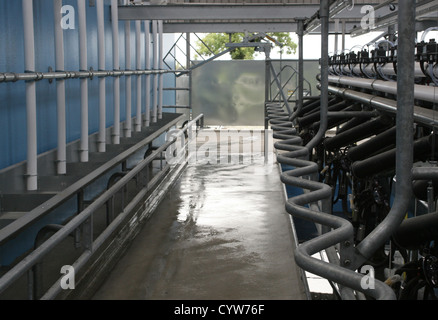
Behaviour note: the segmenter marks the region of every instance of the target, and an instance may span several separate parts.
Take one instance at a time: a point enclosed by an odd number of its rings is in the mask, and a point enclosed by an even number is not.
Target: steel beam
[[[179,33],[183,32],[198,33],[223,33],[246,32],[244,31],[253,32],[263,32],[267,33],[272,32],[297,32],[297,24],[292,20],[287,22],[275,20],[263,21],[258,21],[244,22],[226,21],[203,22],[189,21],[165,21],[163,28],[163,33]],[[345,25],[346,33],[354,28],[359,23],[356,21],[345,21]],[[329,27],[329,32],[332,34],[336,32],[334,22],[330,22]],[[317,28],[315,31],[309,34],[320,34],[320,28]]]
[[[319,5],[307,5],[287,4],[273,5],[256,4],[252,5],[229,4],[225,5],[207,4],[191,4],[186,4],[182,5],[169,5],[161,6],[157,5],[137,6],[119,6],[119,20],[201,20],[235,20],[244,21],[256,19],[267,20],[290,19],[291,21],[296,18],[312,16],[319,9]]]

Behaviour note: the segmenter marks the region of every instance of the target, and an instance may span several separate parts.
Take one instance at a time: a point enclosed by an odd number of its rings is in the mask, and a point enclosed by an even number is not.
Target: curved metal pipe
[[[398,109],[396,117],[396,123],[398,128],[396,138],[397,149],[396,162],[396,193],[393,206],[384,220],[362,241],[357,245],[356,250],[365,260],[372,256],[376,250],[384,244],[399,226],[403,219],[409,206],[409,202],[412,195],[412,180],[413,154],[413,130],[414,118],[413,114],[415,96],[414,95],[414,75],[415,29],[415,4],[408,0],[399,0],[398,23],[399,33],[404,35],[399,38],[398,53],[398,61],[403,67],[398,72],[398,78],[397,83],[398,91],[397,95]],[[363,261],[355,262],[360,265]]]
[[[331,186],[315,181],[319,171],[317,163],[306,160],[309,156],[309,150],[302,145],[302,140],[298,135],[289,119],[289,115],[278,105],[268,105],[267,109],[274,138],[281,140],[275,143],[275,148],[286,152],[277,155],[277,161],[282,164],[293,166],[295,169],[282,173],[281,181],[288,185],[309,190],[309,192],[299,196],[288,199],[286,206],[287,212],[294,216],[311,221],[335,229],[302,244],[295,251],[295,258],[298,265],[305,270],[326,278],[346,287],[361,291],[378,299],[395,299],[391,288],[382,283],[377,281],[375,290],[363,290],[360,285],[364,276],[338,265],[327,263],[310,256],[340,243],[342,247],[346,241],[353,243],[354,230],[352,225],[345,219],[326,213],[330,211],[332,192]],[[322,201],[322,212],[307,208],[305,205]],[[303,177],[313,177],[313,181],[308,179]]]
[[[328,81],[329,73],[328,69],[329,65],[329,55],[328,57],[329,49],[329,7],[328,2],[322,0],[320,9],[321,31],[321,87],[321,101],[320,110],[321,114],[320,123],[320,127],[317,133],[312,139],[306,146],[310,150],[317,146],[323,138],[327,130],[328,122],[328,105],[329,101],[328,92]]]
[[[275,144],[275,149],[285,151],[277,155],[278,162],[295,168],[281,174],[281,181],[286,184],[308,190],[308,193],[287,199],[286,209],[289,214],[323,225],[323,234],[298,246],[295,255],[296,262],[303,269],[326,278],[339,284],[370,295],[378,299],[395,299],[395,295],[390,287],[376,280],[375,289],[371,290],[362,288],[361,284],[363,276],[347,268],[352,261],[346,258],[352,258],[352,246],[348,246],[347,242],[353,244],[354,229],[350,222],[342,218],[330,214],[331,208],[332,188],[328,185],[315,181],[318,174],[319,169],[317,164],[308,160],[310,150],[320,142],[321,133],[325,134],[327,123],[328,91],[324,90],[321,100],[321,127],[316,137],[306,146],[302,146],[302,139],[298,136],[287,113],[278,105],[267,105],[267,110],[275,138],[281,140]],[[331,264],[311,257],[315,253],[333,247],[335,245],[340,245],[340,265]],[[327,29],[328,15],[328,3],[324,1],[321,5],[320,13],[323,30]],[[321,211],[312,210],[312,206],[306,206],[313,203],[321,203]],[[322,51],[324,56],[327,44],[324,42]],[[328,83],[323,83],[322,87],[328,90]],[[323,82],[325,78],[323,74],[322,78]],[[322,66],[322,70],[327,69]]]

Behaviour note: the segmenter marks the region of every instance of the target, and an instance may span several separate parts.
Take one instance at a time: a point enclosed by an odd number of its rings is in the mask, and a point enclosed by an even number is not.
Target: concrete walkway
[[[294,242],[289,217],[284,208],[284,195],[276,162],[264,166],[263,161],[255,159],[251,163],[223,164],[190,164],[185,171],[110,275],[105,283],[95,295],[93,299],[166,300],[260,300],[306,300],[303,284],[293,258]]]

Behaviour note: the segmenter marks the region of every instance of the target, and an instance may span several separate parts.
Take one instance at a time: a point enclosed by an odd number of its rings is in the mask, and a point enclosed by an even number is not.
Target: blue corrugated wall
[[[26,127],[25,84],[22,80],[15,83],[0,83],[0,170],[26,160]],[[9,1],[1,0],[0,5],[0,72],[24,72],[24,54],[22,8],[22,1]],[[53,18],[53,0],[34,0],[36,71],[41,72],[47,72],[50,67],[55,69],[54,25]],[[38,154],[57,148],[56,84],[44,80],[37,83],[37,102]],[[66,81],[67,142],[71,142],[80,138],[80,89],[78,79],[71,79]],[[65,60],[65,69],[69,71],[79,71],[79,36],[76,0],[64,0],[62,5],[70,5],[75,8],[76,28],[64,30]],[[90,7],[86,0],[87,15],[88,66],[98,71],[97,15],[95,7]],[[90,134],[98,132],[98,79],[89,81],[89,130]],[[110,1],[105,1],[105,28],[106,58],[106,69],[112,70],[112,33],[110,15]],[[107,127],[112,126],[114,117],[113,108],[113,79],[108,77],[106,82],[107,108]],[[119,26],[120,38],[120,68],[125,70],[124,33],[124,22],[120,21]],[[125,78],[121,77],[121,120],[125,121]],[[131,22],[132,66],[135,67],[135,24]],[[164,105],[175,105],[175,94],[171,91],[164,91]],[[164,77],[164,87],[175,87],[175,77],[167,73]],[[174,36],[165,34],[164,54],[168,51],[174,42]],[[133,79],[132,104],[132,111],[134,116],[136,111],[136,87]],[[145,109],[145,97],[152,99],[151,93],[147,93],[143,90],[142,97],[143,113]],[[144,58],[144,31],[142,23],[142,55]],[[170,65],[174,65],[173,61],[165,61]],[[145,68],[145,60],[141,65]]]

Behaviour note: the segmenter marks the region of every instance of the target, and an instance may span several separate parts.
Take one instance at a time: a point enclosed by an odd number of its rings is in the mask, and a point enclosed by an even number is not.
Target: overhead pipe
[[[90,69],[86,71],[73,71],[51,72],[40,72],[18,73],[9,72],[5,73],[0,73],[0,83],[14,82],[19,81],[38,81],[45,80],[74,79],[81,79],[86,78],[91,79],[95,77],[117,77],[139,75],[147,75],[171,73],[181,73],[186,71],[176,70],[106,70],[98,71]]]
[[[136,133],[141,131],[142,123],[142,79],[141,75],[137,75],[137,105],[136,112],[135,129]],[[141,20],[140,22],[139,20],[135,22],[136,30],[136,66],[137,70],[141,70]]]
[[[378,91],[390,94],[397,95],[397,89],[398,87],[397,82],[352,77],[344,76],[335,76],[331,75],[328,80],[331,83],[365,89]],[[438,103],[438,94],[436,91],[436,87],[414,84],[415,99],[423,100],[434,103]],[[414,80],[414,74],[413,77]]]
[[[357,101],[370,106],[378,110],[395,114],[397,113],[397,101],[390,99],[349,89],[333,86],[329,86],[329,92],[339,97],[343,97],[345,99],[349,99]],[[419,123],[428,127],[433,127],[438,125],[438,120],[436,115],[436,111],[417,106],[414,106],[414,120]]]
[[[159,48],[158,52],[159,50],[158,57],[159,61],[158,68],[160,69],[164,69],[164,60],[163,62],[164,54],[164,48],[163,27],[163,20],[160,20],[156,23],[158,23],[158,28]],[[164,78],[163,74],[159,74],[159,95],[158,112],[157,110],[158,115],[158,119],[162,119],[163,100],[163,96]]]
[[[65,80],[61,79],[56,82],[57,94],[57,123],[58,127],[57,132],[58,145],[57,150],[57,175],[65,175],[67,171],[66,133],[66,103],[65,84]],[[62,0],[53,0],[54,18],[55,42],[55,65],[56,71],[64,71],[65,67],[64,58],[64,41],[63,30],[61,25],[62,15],[61,17],[62,4]]]
[[[106,81],[105,77],[99,77],[99,122],[98,145],[98,152],[106,152]],[[106,69],[105,31],[104,24],[104,0],[96,0],[97,18],[98,42],[98,66],[100,72]]]
[[[27,130],[27,170],[26,174],[28,191],[34,191],[38,189],[37,174],[37,126],[36,103],[36,83],[33,81],[26,83],[26,102]],[[34,28],[33,5],[33,0],[22,0],[23,19],[24,37],[25,72],[35,72],[35,47]]]
[[[125,98],[126,108],[125,113],[126,111],[126,117],[124,129],[124,133],[125,137],[131,137],[132,129],[132,116],[131,118],[132,110],[132,80],[131,76],[127,76],[125,83]],[[125,69],[129,70],[132,69],[131,58],[131,21],[125,21]]]
[[[384,220],[362,241],[356,246],[356,252],[362,257],[354,264],[358,266],[369,259],[391,236],[397,229],[403,220],[408,209],[410,200],[413,194],[412,187],[413,150],[414,104],[415,99],[414,90],[414,63],[415,41],[415,18],[416,14],[415,7],[415,3],[409,0],[400,0],[398,14],[398,31],[404,36],[399,38],[398,49],[398,63],[403,66],[398,72],[397,82],[398,88],[397,97],[398,111],[396,115],[396,123],[397,127],[396,140],[396,191],[394,201],[390,211]]]
[[[85,78],[80,79],[81,100],[81,128],[80,151],[80,162],[88,162],[89,158],[89,130],[88,101],[88,80],[89,79]],[[87,36],[86,15],[86,11],[85,0],[77,0],[78,9],[79,29],[79,44],[80,58],[79,56],[80,71],[86,71],[88,62],[87,49]]]
[[[150,98],[151,90],[151,77],[150,75],[146,75],[145,88],[145,126],[148,127],[150,126],[151,116],[151,96]],[[151,66],[150,53],[150,24],[151,24],[150,20],[146,20],[144,21],[145,33],[145,55],[146,67],[145,65],[146,70],[150,70]]]
[[[119,30],[118,23],[119,25],[118,12],[118,0],[111,0],[111,7],[112,27],[113,49],[113,70],[117,71],[120,69],[119,42]],[[115,76],[113,84],[114,113],[114,122],[112,142],[115,144],[120,144],[120,78],[116,77]]]
[[[156,20],[152,20],[152,35],[153,41],[152,39],[153,45],[153,68],[154,70],[158,69],[158,37],[157,22]],[[153,75],[153,90],[152,123],[156,123],[158,119],[158,80],[159,80],[157,75]]]

